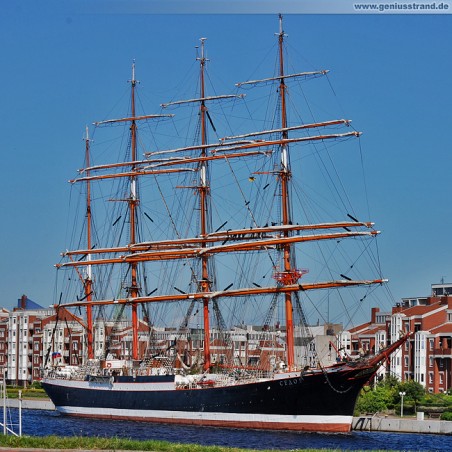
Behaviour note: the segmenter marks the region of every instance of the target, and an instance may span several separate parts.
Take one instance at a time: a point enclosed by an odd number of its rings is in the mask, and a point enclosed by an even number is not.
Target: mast
[[[284,142],[281,146],[281,165],[279,174],[281,182],[281,204],[282,224],[287,225],[291,224],[289,190],[289,182],[291,175],[288,148],[288,144]],[[288,140],[286,104],[286,88],[284,74],[284,57],[283,52],[284,36],[285,36],[282,25],[282,15],[279,15],[279,23],[280,27],[278,36],[279,54],[279,68],[280,82],[279,89],[281,113],[282,140]],[[293,315],[292,295],[289,291],[285,296],[286,333],[287,343],[287,365],[289,371],[293,369],[294,363],[294,338]],[[292,271],[291,252],[291,244],[283,245],[283,260],[284,272],[289,273]],[[284,230],[284,237],[289,237],[289,230]]]
[[[135,108],[135,88],[137,81],[135,78],[135,63],[132,64],[131,94],[131,113],[132,119],[130,128],[131,138],[131,161],[135,162],[137,158],[137,130]],[[129,205],[130,236],[129,245],[134,245],[136,242],[136,208],[138,204],[136,185],[136,176],[132,175],[130,178],[130,194],[128,203]],[[132,304],[132,359],[138,360],[138,321],[137,304]],[[137,273],[137,262],[130,263],[131,277],[129,291],[130,297],[134,298],[138,296]],[[131,172],[133,173],[136,165],[132,165]]]
[[[200,95],[201,99],[200,106],[201,136],[201,157],[205,158],[207,156],[206,151],[207,137],[206,122],[207,108],[205,104],[205,67],[207,60],[204,53],[204,46],[206,38],[201,38],[201,56],[196,59],[200,62]],[[204,239],[208,233],[207,229],[208,199],[207,162],[205,159],[200,162],[200,183],[199,187],[200,203],[200,218],[201,238]],[[209,312],[209,298],[205,297],[203,301],[204,346],[204,369],[207,370],[210,368],[210,335]],[[210,292],[210,285],[208,267],[208,256],[204,255],[200,258],[202,267],[200,285],[201,292]],[[204,248],[208,245],[203,240],[202,247]]]
[[[93,342],[93,331],[92,300],[92,269],[91,265],[88,265],[84,282],[85,299],[87,300],[86,310],[87,324],[87,337],[88,359],[94,359]],[[90,180],[88,179],[86,183],[86,210],[87,232],[87,248],[89,251],[92,247],[92,225],[91,202],[91,193]],[[86,125],[85,144],[85,158],[87,169],[90,165],[90,143],[88,127]],[[91,255],[88,255],[86,260],[91,261]],[[89,170],[86,175],[89,177]]]

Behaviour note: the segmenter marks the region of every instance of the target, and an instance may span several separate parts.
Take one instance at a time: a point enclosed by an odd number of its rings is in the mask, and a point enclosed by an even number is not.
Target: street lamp
[[[401,397],[401,417],[403,417],[403,401],[404,397],[406,394],[406,392],[399,392],[399,394]]]

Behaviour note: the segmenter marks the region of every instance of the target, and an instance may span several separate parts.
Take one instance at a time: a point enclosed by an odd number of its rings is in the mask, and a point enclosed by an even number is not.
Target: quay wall
[[[55,405],[48,399],[22,399],[22,408],[25,409],[51,410],[55,410]],[[12,408],[19,408],[19,399],[14,399],[8,398],[6,401],[6,406]]]
[[[408,418],[385,417],[375,416],[363,416],[361,417],[354,417],[352,423],[352,429],[360,431],[373,431],[392,432],[405,433],[428,434],[441,434],[452,435],[452,421],[443,421],[436,419],[421,419],[423,420]]]

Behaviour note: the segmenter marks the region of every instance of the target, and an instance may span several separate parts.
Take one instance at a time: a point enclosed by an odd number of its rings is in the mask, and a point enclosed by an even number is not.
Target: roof
[[[367,322],[358,326],[348,329],[349,332],[353,334],[355,333],[359,333],[367,329],[371,326],[371,322]]]
[[[373,335],[380,331],[385,331],[385,325],[379,325],[371,327],[370,328],[366,330],[361,332],[361,335],[367,334],[369,335]]]
[[[429,305],[422,305],[414,306],[403,310],[400,312],[404,314],[407,316],[411,316],[422,315],[433,311],[437,309],[443,307],[445,310],[447,307],[447,305],[442,304],[440,302]]]
[[[431,334],[445,333],[449,333],[452,334],[452,323],[450,322],[448,322],[431,329],[431,331],[430,329]]]
[[[31,300],[28,297],[24,296],[19,299],[18,300],[17,304],[17,308],[22,309],[28,310],[39,309],[44,309],[44,308],[35,302]]]

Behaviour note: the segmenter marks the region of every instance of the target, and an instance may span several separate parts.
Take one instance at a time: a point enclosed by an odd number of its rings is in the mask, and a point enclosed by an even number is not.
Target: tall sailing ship
[[[360,136],[345,119],[309,123],[288,118],[289,86],[327,75],[327,71],[286,73],[284,25],[280,16],[275,75],[236,84],[237,90],[265,86],[276,96],[271,123],[256,131],[222,134],[215,111],[234,110],[220,126],[225,129],[250,123],[235,112],[246,101],[244,94],[210,95],[207,91],[207,60],[204,37],[198,50],[199,76],[199,97],[161,104],[166,111],[187,109],[196,112],[195,137],[191,143],[184,127],[184,143],[171,147],[158,143],[168,138],[168,123],[175,131],[180,127],[175,113],[137,114],[137,83],[134,64],[132,70],[130,111],[126,117],[95,122],[95,129],[126,130],[125,155],[116,163],[94,164],[88,128],[85,139],[85,166],[71,183],[82,188],[84,227],[77,246],[63,253],[62,261],[56,265],[65,288],[55,309],[62,324],[77,318],[85,333],[86,357],[76,366],[57,367],[49,355],[42,384],[58,411],[65,415],[246,428],[349,432],[354,408],[360,389],[374,376],[380,366],[405,339],[382,346],[378,353],[364,357],[345,357],[326,367],[303,356],[310,340],[302,300],[316,290],[327,294],[358,287],[362,300],[371,289],[384,283],[382,277],[355,280],[356,265],[373,244],[378,233],[371,222],[359,220],[343,205],[343,221],[311,223],[306,207],[295,208],[294,199],[301,201],[295,183],[303,149],[323,153],[325,143],[346,141]],[[326,263],[318,275],[329,273],[329,280],[308,280],[315,272],[298,266],[295,255],[301,246],[305,252],[303,260],[317,266],[312,249],[333,243],[332,247],[321,253]],[[335,270],[345,264],[334,256],[331,248],[339,249],[342,256],[348,255],[347,241],[359,248],[351,265]],[[259,340],[253,342],[245,322],[261,325]],[[98,334],[108,336],[101,345],[95,345]],[[246,110],[251,118],[255,104],[247,104]],[[109,316],[113,318],[108,328],[100,325]],[[96,209],[99,200],[104,204],[100,214]]]

